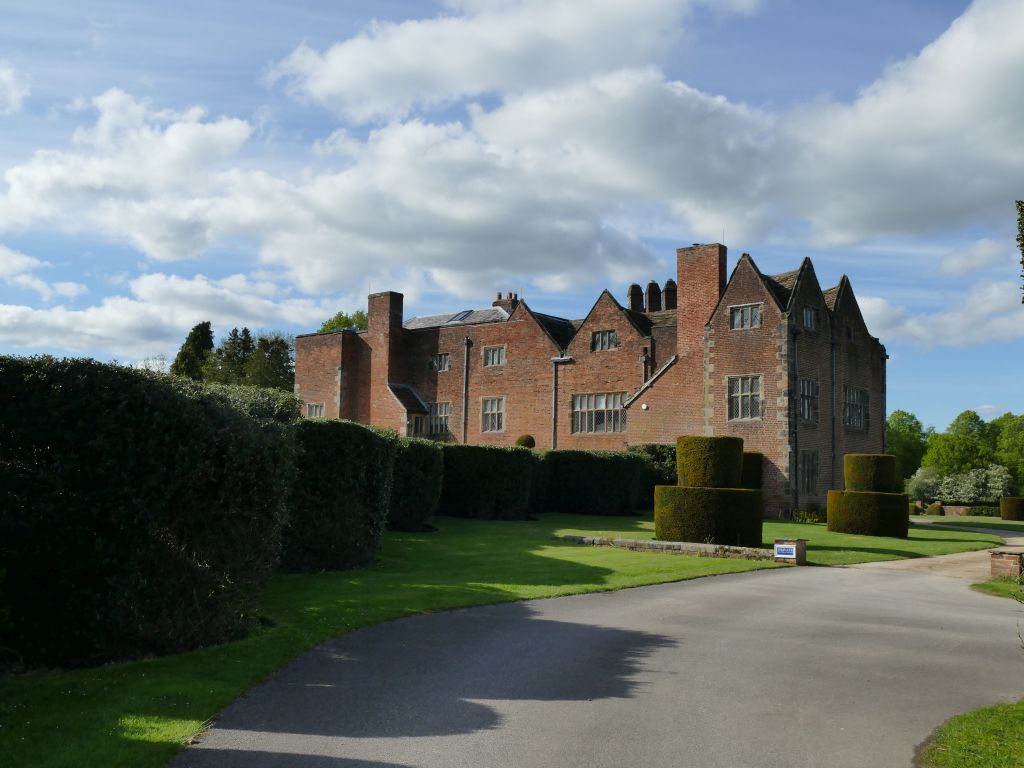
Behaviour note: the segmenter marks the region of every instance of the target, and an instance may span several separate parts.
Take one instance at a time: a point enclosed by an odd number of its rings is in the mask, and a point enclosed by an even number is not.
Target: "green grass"
[[[0,680],[0,753],[5,768],[160,767],[220,709],[304,650],[340,633],[407,615],[496,602],[616,589],[775,566],[771,563],[631,552],[558,543],[553,534],[557,528],[586,526],[593,518],[549,514],[536,522],[493,522],[440,518],[437,532],[426,534],[387,534],[380,560],[370,568],[350,572],[273,577],[265,592],[261,612],[272,624],[241,641],[185,654],[81,670],[38,673]],[[612,527],[628,528],[633,518],[603,518]]]
[[[765,520],[763,527],[763,545],[770,548],[774,539],[785,537],[803,538],[808,540],[808,563],[818,565],[838,565],[946,554],[982,549],[1003,543],[1002,539],[994,535],[931,527],[926,525],[912,525],[907,539],[850,535],[828,531],[824,523],[798,523]],[[624,518],[584,518],[587,525],[568,524],[557,531],[560,536],[568,534],[643,539],[652,539],[654,535],[653,515],[649,513],[641,518],[626,518],[629,522],[624,526],[620,523]]]
[[[937,730],[931,743],[922,753],[919,764],[923,768],[1024,768],[1024,701],[1011,704],[1002,704],[973,711],[954,717]]]
[[[993,596],[1024,600],[1024,585],[1016,579],[1007,577],[996,578],[983,582],[973,584],[972,588]]]
[[[927,520],[936,525],[949,526],[958,526],[999,530],[1017,531],[1024,535],[1024,521],[1012,521],[984,516],[914,516],[910,519],[916,522]]]

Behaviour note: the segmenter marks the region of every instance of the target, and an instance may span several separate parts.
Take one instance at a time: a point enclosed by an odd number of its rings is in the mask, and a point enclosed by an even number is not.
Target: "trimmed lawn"
[[[1006,577],[992,579],[984,582],[973,584],[972,587],[977,590],[995,596],[1021,600],[1024,601],[1024,584],[1016,579]]]
[[[1011,704],[1002,704],[973,711],[954,717],[936,731],[933,741],[922,753],[919,764],[923,768],[1024,768],[1024,701]]]
[[[0,755],[6,768],[160,767],[221,708],[300,653],[338,634],[403,616],[474,605],[615,589],[779,566],[772,563],[632,552],[559,543],[554,537],[556,529],[591,526],[594,517],[546,515],[536,521],[499,522],[437,518],[438,532],[422,534],[387,534],[379,561],[367,569],[345,572],[274,577],[265,591],[262,608],[264,626],[244,640],[185,654],[81,670],[44,672],[0,679]],[[603,525],[626,530],[636,518],[600,518]]]
[[[765,520],[763,527],[763,546],[771,547],[775,538],[791,537],[808,539],[808,563],[818,565],[838,565],[946,554],[988,548],[1003,543],[1002,539],[994,535],[932,527],[927,525],[912,525],[907,539],[861,536],[830,532],[823,523],[799,523]],[[631,539],[654,539],[653,514],[649,512],[641,518],[586,518],[586,526],[569,523],[555,531],[559,535],[605,536]],[[629,520],[628,525],[621,525],[621,520]]]
[[[1024,536],[1024,521],[1005,521],[998,518],[983,516],[913,516],[911,520],[915,522],[930,521],[935,525],[950,526],[959,526],[1000,530],[1017,531]]]

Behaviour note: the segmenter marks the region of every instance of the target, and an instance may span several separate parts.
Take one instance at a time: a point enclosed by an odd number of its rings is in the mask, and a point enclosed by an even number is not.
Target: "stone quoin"
[[[296,388],[306,415],[345,419],[397,430],[399,434],[475,444],[512,445],[521,434],[534,435],[538,448],[619,449],[642,443],[673,444],[679,435],[734,435],[765,456],[763,485],[766,514],[782,517],[794,509],[824,510],[826,490],[843,488],[842,456],[847,453],[884,452],[886,357],[884,346],[869,333],[847,276],[823,291],[808,258],[796,270],[775,276],[762,275],[750,255],[743,254],[727,280],[725,245],[707,244],[677,249],[677,274],[663,284],[632,285],[622,306],[606,289],[583,320],[569,320],[534,311],[515,293],[499,294],[491,307],[405,320],[402,294],[389,291],[368,296],[368,329],[300,335],[296,341]]]

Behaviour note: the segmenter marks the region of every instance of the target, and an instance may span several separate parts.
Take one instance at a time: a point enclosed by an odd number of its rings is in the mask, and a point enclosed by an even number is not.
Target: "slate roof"
[[[391,391],[396,397],[408,413],[428,413],[427,406],[412,387],[404,384],[389,383],[388,386]]]
[[[531,312],[538,322],[555,341],[561,349],[565,349],[575,334],[578,327],[573,321],[558,317],[536,312]]]
[[[792,292],[795,287],[800,272],[800,268],[780,274],[769,276],[764,276],[764,282],[773,293],[782,307],[787,307],[789,303]]]
[[[823,297],[830,311],[834,311],[835,309],[836,301],[841,287],[838,285],[823,291]]]
[[[403,328],[412,330],[429,328],[481,324],[506,321],[510,315],[503,307],[489,307],[484,309],[464,310],[460,312],[410,318],[403,323]]]

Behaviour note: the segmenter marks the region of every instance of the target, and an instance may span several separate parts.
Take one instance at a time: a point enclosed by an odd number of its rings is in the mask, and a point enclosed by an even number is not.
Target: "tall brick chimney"
[[[648,312],[656,312],[662,310],[662,298],[661,289],[656,281],[652,280],[648,284],[646,290],[646,304]]]
[[[670,278],[665,281],[662,295],[663,297],[663,308],[666,310],[675,310],[677,307],[677,285],[674,279]]]
[[[677,351],[682,378],[682,402],[683,420],[686,434],[703,435],[704,391],[704,332],[705,326],[725,289],[727,248],[723,245],[715,243],[703,245],[699,244],[677,250],[677,277],[678,287],[677,310]]]
[[[627,305],[630,310],[639,311],[644,311],[644,299],[643,290],[639,284],[634,283],[629,286],[627,293]]]
[[[388,382],[403,383],[404,372],[401,368],[402,358],[402,332],[404,297],[401,293],[388,291],[372,294],[368,297],[368,328],[365,338],[371,350],[370,371],[371,419],[374,424],[385,425],[384,416],[373,413],[379,404],[386,404],[389,411],[392,405],[386,395]]]
[[[492,304],[493,307],[500,307],[504,309],[510,314],[514,311],[519,302],[518,294],[516,293],[508,292],[505,298],[502,298],[502,292],[498,291],[496,300]]]

